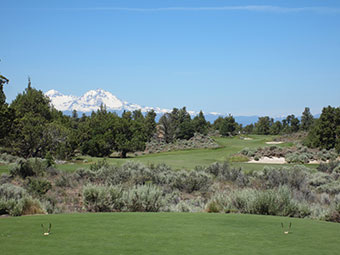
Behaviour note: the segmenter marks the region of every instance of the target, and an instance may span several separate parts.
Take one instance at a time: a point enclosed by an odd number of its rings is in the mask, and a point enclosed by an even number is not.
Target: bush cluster
[[[274,189],[263,190],[249,189],[235,190],[227,194],[220,194],[214,197],[208,202],[207,209],[210,212],[234,212],[254,214],[283,216],[298,217],[307,217],[311,212],[302,204],[293,199],[290,188],[286,186],[281,186]]]
[[[120,185],[112,186],[90,185],[84,186],[83,193],[84,205],[86,210],[96,212],[128,211],[135,212],[158,212],[161,208],[165,206],[167,202],[167,196],[165,196],[163,191],[157,186],[150,184],[145,185],[138,185],[129,189],[125,189]]]
[[[206,135],[203,135],[199,133],[195,133],[193,137],[188,140],[180,139],[175,140],[174,142],[168,143],[161,139],[152,139],[150,142],[146,143],[146,146],[145,153],[156,153],[169,151],[180,150],[190,149],[205,148],[218,148],[219,146],[212,138]]]
[[[12,216],[17,216],[29,214],[40,214],[45,212],[40,203],[39,200],[35,199],[28,195],[27,191],[20,187],[8,183],[0,185],[0,214],[8,214]]]
[[[272,145],[274,146],[270,146],[255,148],[245,148],[239,153],[250,158],[259,159],[262,157],[284,157],[288,163],[297,163],[306,164],[314,160],[323,161],[332,160],[336,159],[338,155],[334,149],[328,150],[324,149],[320,151],[316,149],[311,149],[307,147],[301,145],[293,146],[295,147],[283,148],[278,146]]]

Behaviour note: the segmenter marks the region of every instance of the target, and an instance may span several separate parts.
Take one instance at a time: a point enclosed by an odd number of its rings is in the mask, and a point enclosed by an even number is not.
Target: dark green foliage
[[[220,117],[216,119],[213,125],[214,128],[219,131],[219,133],[223,136],[231,136],[236,134],[236,131],[238,127],[238,125],[235,121],[234,117],[231,115],[228,116],[224,118]]]
[[[266,117],[259,117],[258,121],[255,125],[254,130],[255,128],[255,133],[261,135],[266,135],[270,134],[270,130],[272,125],[273,125],[273,119],[268,117],[269,116],[264,116]]]
[[[3,86],[4,84],[8,84],[9,82],[9,80],[5,77],[1,75],[0,76],[0,108],[3,105],[5,105],[6,99],[6,97],[3,90]]]
[[[246,125],[243,129],[243,132],[246,134],[250,134],[254,133],[254,124],[248,124],[250,125]]]
[[[145,142],[146,142],[148,138],[144,130],[144,126],[143,121],[136,119],[132,119],[130,112],[124,112],[121,118],[117,122],[115,126],[115,138],[114,147],[116,151],[120,152],[120,156],[123,158],[126,158],[128,152],[134,152],[140,150],[144,150],[145,146]]]
[[[39,159],[29,160],[20,159],[18,163],[14,165],[10,171],[11,176],[20,176],[18,177],[24,178],[32,176],[41,176],[45,173],[46,169],[46,163]]]
[[[282,129],[283,133],[294,133],[298,131],[299,131],[300,123],[299,119],[295,117],[295,115],[291,114],[293,115],[288,115],[282,122]]]
[[[309,106],[308,108],[307,106],[302,114],[301,121],[301,129],[305,131],[311,130],[310,129],[312,126],[314,121],[314,117],[313,116],[310,112]]]
[[[166,113],[160,118],[159,123],[160,129],[163,135],[166,142],[168,143],[172,142],[177,139],[185,139],[187,140],[194,136],[195,130],[194,124],[191,118],[189,113],[187,112],[185,106],[181,109],[174,108],[171,113]],[[196,124],[201,125],[202,117],[200,120],[196,120]]]
[[[276,121],[271,125],[270,130],[270,134],[275,135],[277,135],[281,133],[283,128],[283,126],[281,122],[280,121]]]
[[[192,121],[193,127],[195,132],[198,133],[206,135],[208,133],[209,123],[210,122],[207,122],[202,111],[200,111],[198,115],[194,117]]]
[[[155,134],[156,130],[156,124],[155,117],[156,119],[156,114],[154,110],[150,110],[152,111],[147,112],[144,122],[145,122],[145,131],[147,139],[147,141],[150,141],[154,134]]]
[[[6,103],[6,97],[4,92],[3,89],[4,84],[6,84],[10,81],[5,77],[1,75],[0,76],[0,146],[3,142],[3,139],[7,136],[10,130],[12,119],[13,121],[13,115],[9,109],[8,110],[8,106]]]
[[[31,178],[27,178],[26,185],[28,191],[32,194],[36,196],[42,196],[46,194],[52,187],[52,184],[48,180],[40,178],[36,178],[30,177]]]
[[[330,149],[335,148],[340,153],[340,108],[334,108],[330,106],[323,108],[322,113],[319,119],[315,121],[314,125],[311,129],[305,142],[306,145],[312,147],[317,147],[326,149]]]

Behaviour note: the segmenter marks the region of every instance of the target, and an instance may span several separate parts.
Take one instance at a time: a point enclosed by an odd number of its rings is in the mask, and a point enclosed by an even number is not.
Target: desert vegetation
[[[340,172],[340,162],[321,163],[316,171],[302,166],[274,168],[266,167],[262,170],[246,172],[239,168],[232,167],[227,163],[215,163],[205,167],[197,167],[194,171],[180,170],[176,171],[165,165],[152,165],[148,167],[139,163],[129,162],[121,166],[110,165],[105,161],[101,161],[93,165],[88,169],[79,169],[71,174],[56,169],[52,166],[48,166],[47,160],[34,159],[30,160],[19,159],[12,167],[10,174],[3,174],[0,180],[1,202],[0,212],[14,216],[34,213],[93,212],[203,212],[238,213],[284,216],[303,218],[311,218],[338,222],[340,218],[340,186],[339,182]]]

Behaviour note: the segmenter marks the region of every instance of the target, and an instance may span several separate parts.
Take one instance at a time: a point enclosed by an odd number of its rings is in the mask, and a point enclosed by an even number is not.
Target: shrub
[[[124,197],[125,207],[127,211],[138,212],[158,212],[166,204],[167,200],[163,195],[163,191],[158,187],[149,183],[148,185],[138,185],[128,191],[124,193]]]
[[[273,188],[278,187],[282,185],[287,185],[298,190],[301,190],[305,187],[308,182],[308,173],[306,168],[304,167],[299,166],[295,166],[291,168],[284,168],[278,169],[267,167],[264,168],[261,178],[265,183],[266,188]]]
[[[325,173],[319,172],[312,174],[309,179],[309,184],[314,187],[317,187],[331,182],[335,180],[329,175]]]
[[[334,195],[335,194],[339,194],[340,192],[340,181],[333,181],[333,182],[321,185],[319,187],[318,186],[316,190],[321,193],[323,192]]]
[[[7,183],[9,183],[11,181],[12,177],[9,175],[5,173],[3,173],[0,177],[0,185]]]
[[[32,176],[42,176],[46,170],[46,166],[43,160],[36,158],[33,160],[25,160],[21,159],[14,165],[10,171],[11,176],[19,176],[23,178],[29,177]]]
[[[340,168],[340,162],[338,161],[331,161],[328,163],[321,163],[317,168],[317,170],[321,172],[328,173],[339,172]]]
[[[0,186],[0,214],[8,214],[12,216],[18,216],[28,214],[38,214],[45,213],[39,201],[34,199],[27,194],[26,190],[20,187],[10,184],[4,184]]]
[[[52,187],[52,183],[45,179],[35,178],[29,177],[31,178],[27,178],[27,182],[26,186],[29,192],[35,195],[40,196],[45,195]]]
[[[122,198],[123,194],[122,186],[104,186],[92,185],[88,185],[83,188],[83,197],[84,205],[87,211],[96,212],[102,212],[121,211],[124,205]]]
[[[229,164],[227,163],[222,164],[218,163],[214,163],[206,168],[205,171],[208,173],[212,174],[217,177],[218,180],[223,181],[229,181],[233,182],[239,186],[241,187],[245,187],[249,182],[249,180],[248,176],[244,174],[241,168],[230,168]]]
[[[105,157],[103,160],[99,160],[99,161],[95,163],[90,165],[90,170],[95,171],[96,171],[104,167],[108,167],[109,165]]]
[[[194,171],[196,170],[188,171],[182,170],[178,172],[177,173],[176,178],[174,182],[172,184],[173,188],[176,188],[182,191],[184,191],[190,193],[197,191],[206,192],[211,184],[212,180],[211,175],[208,174],[202,171]]]
[[[55,181],[55,185],[59,187],[72,187],[72,180],[73,175],[68,174],[64,173],[61,173],[57,179]]]
[[[172,209],[171,207],[171,211],[178,212],[191,212],[189,213],[198,212],[202,212],[205,206],[204,202],[199,196],[198,198],[192,199],[180,200]]]
[[[255,214],[269,215],[288,216],[305,217],[310,214],[310,210],[304,205],[300,205],[297,201],[293,200],[291,192],[287,186],[281,186],[276,189],[263,190],[265,191],[250,189],[235,190],[229,194],[223,193],[214,197],[208,204],[213,206],[212,209],[217,209],[222,208],[226,212],[237,212]]]

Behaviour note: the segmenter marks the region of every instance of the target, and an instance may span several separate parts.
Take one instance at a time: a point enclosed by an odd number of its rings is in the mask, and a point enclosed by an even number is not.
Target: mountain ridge
[[[51,104],[57,109],[69,115],[70,115],[74,109],[78,112],[88,114],[99,109],[102,104],[106,105],[106,110],[121,113],[125,110],[129,111],[140,110],[145,113],[153,109],[157,114],[157,119],[159,119],[162,115],[172,111],[168,109],[158,107],[142,106],[137,104],[131,103],[120,99],[112,93],[99,88],[95,90],[90,90],[85,93],[79,97],[71,95],[66,95],[54,89],[49,90],[44,94],[51,100]],[[250,116],[234,116],[236,122],[240,124],[245,125],[251,124],[256,122],[260,116],[254,115]],[[224,117],[229,115],[216,112],[207,112],[209,113],[204,113],[206,120],[212,122],[220,116]],[[192,116],[198,115],[198,112],[188,110],[188,113]],[[284,119],[285,116],[281,116],[279,117],[274,117],[274,121]]]

